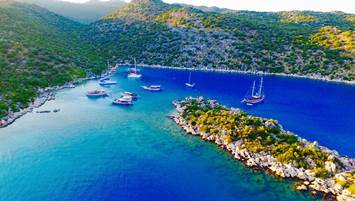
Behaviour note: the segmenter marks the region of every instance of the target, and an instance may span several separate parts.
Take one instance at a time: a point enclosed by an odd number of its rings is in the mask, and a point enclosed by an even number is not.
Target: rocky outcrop
[[[178,102],[173,102],[177,109],[177,114],[170,116],[179,126],[189,134],[199,136],[204,140],[213,142],[231,153],[235,159],[242,161],[247,167],[261,169],[268,171],[281,178],[291,178],[303,181],[301,184],[296,186],[296,190],[304,191],[309,190],[323,193],[329,197],[335,198],[338,200],[354,201],[355,196],[337,182],[338,179],[347,180],[344,175],[353,175],[355,171],[355,165],[354,167],[355,160],[347,157],[340,156],[336,151],[332,151],[324,147],[319,146],[316,142],[311,143],[307,142],[305,144],[312,147],[321,149],[329,152],[329,161],[325,161],[325,169],[330,173],[335,174],[335,176],[324,179],[318,178],[313,170],[295,167],[293,164],[285,164],[280,162],[269,153],[264,151],[255,153],[251,152],[246,149],[242,140],[230,142],[226,141],[224,137],[220,135],[216,135],[208,133],[200,132],[199,127],[190,125],[181,115],[185,108]],[[342,172],[338,172],[339,167],[332,161],[336,159],[343,163]],[[268,122],[269,126],[275,126]],[[305,141],[307,140],[299,138],[300,140]],[[307,161],[308,163],[312,163],[312,161]],[[353,179],[353,177],[346,176]]]

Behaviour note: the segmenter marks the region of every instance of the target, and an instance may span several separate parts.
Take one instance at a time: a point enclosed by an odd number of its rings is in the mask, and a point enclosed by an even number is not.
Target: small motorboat
[[[98,83],[103,86],[113,85],[117,84],[117,82],[112,80],[104,80],[100,79]]]
[[[142,88],[146,90],[155,92],[160,91],[162,90],[160,85],[152,85],[148,86],[142,86]]]
[[[129,97],[133,100],[137,100],[138,99],[138,95],[134,93],[130,92],[125,92],[121,94],[123,98],[124,97]]]
[[[123,96],[123,97],[113,100],[112,104],[117,105],[133,105],[133,103],[132,98]]]
[[[103,97],[108,96],[107,92],[104,90],[96,90],[92,91],[88,91],[86,95],[89,97],[94,98],[99,97]]]
[[[52,111],[48,110],[44,110],[42,111],[38,111],[35,113],[50,113]]]
[[[60,112],[60,109],[54,109],[53,112],[55,113]]]

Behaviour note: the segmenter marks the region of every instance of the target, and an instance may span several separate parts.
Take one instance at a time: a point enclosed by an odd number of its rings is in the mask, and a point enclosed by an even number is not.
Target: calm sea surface
[[[240,102],[253,81],[260,79],[250,75],[192,72],[192,80],[197,84],[195,89],[188,89],[184,85],[188,77],[188,71],[142,69],[143,78],[139,80],[128,80],[123,69],[112,78],[118,81],[117,85],[106,89],[110,92],[110,97],[99,99],[88,99],[85,95],[86,91],[99,88],[96,81],[89,81],[73,89],[62,90],[57,93],[57,100],[46,103],[40,110],[61,108],[59,113],[40,114],[34,113],[28,114],[10,126],[0,130],[0,201],[11,201],[81,201],[102,200],[135,201],[149,200],[164,201],[219,201],[242,200],[248,201],[271,200],[316,200],[308,194],[292,191],[291,181],[282,181],[263,173],[251,171],[213,144],[202,141],[196,137],[187,136],[166,116],[174,111],[171,101],[189,96],[201,95],[218,100],[228,106],[241,107],[251,114],[276,119],[287,129],[309,140],[317,140],[320,144],[337,150],[342,154],[355,157],[355,87],[347,85],[300,79],[271,76],[264,77],[266,98],[265,103],[251,108],[242,106]],[[141,96],[133,107],[111,106],[111,100],[125,90],[135,92]],[[142,90],[140,85],[161,84],[165,90],[160,93],[153,93]]]

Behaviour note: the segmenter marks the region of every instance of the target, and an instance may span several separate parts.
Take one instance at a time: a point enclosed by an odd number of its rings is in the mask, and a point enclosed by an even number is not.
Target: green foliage
[[[280,21],[286,23],[307,23],[316,22],[317,20],[317,18],[315,16],[303,14],[305,13],[301,11],[293,11],[291,12],[281,12],[280,14],[282,18]]]
[[[317,45],[337,50],[343,50],[348,52],[351,57],[355,58],[355,31],[353,30],[342,31],[336,27],[328,26],[324,27],[322,27],[319,31],[311,37],[310,42]]]
[[[200,68],[226,68],[240,70],[248,70],[278,73],[289,73],[301,75],[317,75],[326,76],[333,79],[354,80],[353,72],[355,67],[351,57],[344,53],[343,49],[333,50],[329,47],[321,46],[311,42],[310,38],[321,28],[327,26],[336,26],[345,30],[353,29],[352,23],[346,20],[345,15],[341,13],[326,13],[305,11],[301,12],[286,12],[274,13],[224,10],[214,10],[217,12],[203,11],[195,8],[166,4],[158,0],[139,0],[128,4],[103,20],[92,25],[85,34],[85,38],[96,43],[102,54],[108,57],[116,57],[119,62],[132,62],[132,57],[139,57],[141,63],[180,67],[180,66]],[[297,23],[290,23],[280,22],[286,17]]]
[[[319,178],[323,178],[324,179],[329,177],[330,175],[330,174],[327,170],[320,168],[316,168],[312,170],[315,172],[315,176]]]
[[[190,16],[187,8],[180,8],[176,9],[173,9],[163,13],[156,17],[155,20],[156,22],[165,23],[175,27],[181,26],[186,23],[186,20],[191,17]]]
[[[347,189],[351,194],[351,195],[355,195],[355,183],[354,183],[350,185]]]
[[[345,20],[350,22],[355,23],[355,16],[347,16],[346,15]]]
[[[318,177],[325,178],[331,175],[324,169],[325,163],[328,159],[328,153],[310,145],[306,145],[299,141],[297,136],[291,133],[282,130],[277,121],[269,119],[264,119],[247,115],[241,111],[232,111],[222,106],[203,99],[187,99],[180,104],[184,107],[183,117],[202,132],[217,135],[230,142],[237,139],[242,140],[244,148],[251,152],[258,152],[265,151],[270,153],[279,161],[283,163],[291,163],[298,167],[301,167],[314,170]]]
[[[0,1],[0,36],[1,34],[0,46],[0,118],[6,116],[9,110],[15,112],[24,107],[38,95],[38,89],[56,85],[61,85],[74,79],[85,77],[87,73],[91,71],[91,67],[101,66],[99,63],[100,59],[94,54],[88,51],[88,46],[81,42],[79,36],[79,31],[83,29],[83,25],[59,16],[33,5],[18,3],[10,1]],[[88,62],[92,65],[87,66]]]

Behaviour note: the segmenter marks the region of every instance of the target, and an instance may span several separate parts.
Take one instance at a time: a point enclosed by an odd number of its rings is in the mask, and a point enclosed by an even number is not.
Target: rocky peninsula
[[[280,124],[275,120],[262,118],[249,115],[239,109],[226,107],[213,100],[207,100],[202,97],[194,98],[189,97],[184,100],[172,102],[176,108],[176,113],[170,116],[171,118],[189,134],[201,137],[204,140],[213,142],[231,153],[235,159],[242,161],[248,167],[260,170],[264,170],[280,178],[291,178],[295,180],[295,189],[301,191],[309,191],[313,194],[317,194],[321,193],[326,200],[355,201],[355,159],[340,155],[337,151],[321,146],[316,142],[310,142],[288,131],[284,130]]]

